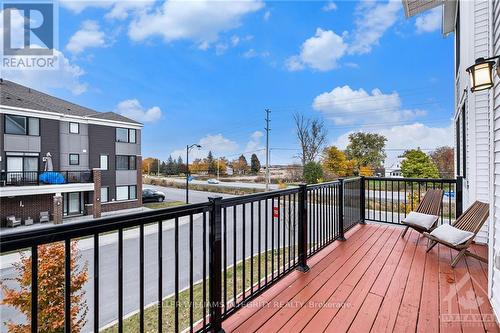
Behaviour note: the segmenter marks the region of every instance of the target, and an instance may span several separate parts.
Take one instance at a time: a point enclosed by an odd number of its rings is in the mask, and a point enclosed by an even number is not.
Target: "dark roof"
[[[44,93],[5,79],[0,79],[0,85],[1,105],[58,113],[60,114],[109,120],[127,122],[137,124],[141,123],[116,113],[112,112],[100,112],[72,103]]]

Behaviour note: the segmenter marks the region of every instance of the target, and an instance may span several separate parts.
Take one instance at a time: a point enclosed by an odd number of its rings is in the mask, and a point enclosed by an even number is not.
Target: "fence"
[[[93,182],[92,171],[84,170],[86,171],[16,171],[0,172],[0,186],[25,186],[30,185],[53,184],[83,183],[88,183]]]
[[[354,178],[325,183],[225,199],[213,198],[204,203],[76,223],[59,225],[41,229],[30,229],[13,234],[0,235],[0,250],[2,255],[11,255],[13,251],[30,251],[31,259],[31,332],[38,331],[39,260],[38,256],[39,246],[63,242],[65,250],[64,282],[65,332],[71,332],[71,242],[78,239],[80,244],[87,241],[85,257],[91,258],[88,287],[91,320],[88,329],[96,332],[106,326],[121,332],[127,328],[132,331],[156,330],[161,331],[220,331],[223,320],[275,283],[292,270],[308,271],[307,259],[336,240],[345,240],[344,233],[358,223],[378,217],[377,221],[390,222],[387,214],[375,216],[372,208],[373,193],[379,195],[379,201],[388,184],[403,184],[404,180],[377,178]],[[439,186],[445,188],[456,183],[452,181],[407,180],[412,187]],[[104,317],[110,308],[116,308],[115,323]],[[101,245],[116,244],[116,251],[102,250]],[[135,297],[138,305],[126,301]]]
[[[416,209],[423,196],[428,189],[442,189],[444,193],[440,218],[439,223],[450,223],[458,216],[462,214],[462,178],[452,179],[430,179],[408,178],[390,178],[366,177],[364,182],[365,190],[364,204],[365,208],[365,219],[373,221],[400,224],[409,212]]]

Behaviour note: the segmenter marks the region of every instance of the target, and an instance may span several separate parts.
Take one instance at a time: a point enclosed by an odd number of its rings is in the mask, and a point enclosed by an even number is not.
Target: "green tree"
[[[314,184],[319,182],[323,177],[323,171],[322,167],[320,163],[314,162],[309,162],[305,164],[303,174],[304,180],[309,184]]]
[[[346,149],[346,155],[348,159],[357,161],[360,167],[370,166],[371,167],[380,167],[383,163],[386,157],[385,151],[384,150],[387,139],[383,135],[372,133],[357,132],[349,135],[349,143]]]
[[[217,168],[216,163],[216,162],[211,151],[209,151],[206,160],[208,174],[215,174]]]
[[[261,168],[261,165],[259,160],[256,154],[255,153],[251,155],[251,169],[252,173],[256,173],[255,174],[259,172]]]
[[[401,170],[404,177],[417,178],[439,178],[439,172],[436,166],[432,160],[428,155],[423,152],[419,150],[407,150],[403,155],[404,159],[401,164]]]
[[[177,168],[176,163],[170,155],[166,163],[165,173],[168,175],[172,175],[177,174]]]

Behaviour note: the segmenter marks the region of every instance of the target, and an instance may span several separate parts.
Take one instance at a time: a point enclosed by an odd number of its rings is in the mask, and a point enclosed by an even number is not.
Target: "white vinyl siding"
[[[492,234],[490,238],[491,246],[489,261],[490,296],[492,305],[497,317],[500,315],[500,270],[494,266],[495,256],[500,254],[500,79],[496,74],[494,75],[495,85],[491,90],[493,105],[492,104],[493,114],[493,177],[492,181],[493,187],[493,204],[490,211],[493,224],[489,229]],[[491,5],[493,21],[492,24],[492,55],[500,55],[500,1],[493,1]]]

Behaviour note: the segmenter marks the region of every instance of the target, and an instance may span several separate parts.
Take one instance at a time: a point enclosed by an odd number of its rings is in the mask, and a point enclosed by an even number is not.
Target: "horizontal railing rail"
[[[46,185],[66,184],[77,183],[89,183],[93,182],[93,173],[89,170],[78,170],[74,171],[4,171],[0,172],[0,186],[13,186]]]
[[[86,330],[98,331],[105,326],[115,328],[119,333],[126,327],[137,324],[133,331],[151,330],[180,332],[184,330],[219,332],[225,319],[294,270],[308,272],[307,260],[336,240],[345,240],[345,233],[357,224],[369,220],[393,223],[388,214],[380,215],[374,204],[380,205],[380,197],[388,210],[392,203],[385,204],[386,194],[406,182],[406,191],[401,190],[400,205],[408,193],[423,195],[425,188],[441,187],[449,192],[456,189],[457,215],[461,206],[460,180],[409,180],[367,177],[356,177],[319,184],[298,186],[293,188],[224,199],[212,198],[207,202],[68,224],[56,225],[41,229],[27,229],[16,233],[0,234],[0,255],[15,255],[20,252],[31,257],[29,268],[31,275],[31,332],[38,332],[39,288],[48,288],[39,282],[47,275],[40,275],[41,246],[60,244],[64,249],[64,268],[60,271],[64,276],[64,314],[66,331],[71,331],[72,279],[71,260],[76,254],[71,252],[72,244],[84,244],[77,249],[85,252],[86,261],[90,259],[88,301],[92,320]],[[115,319],[104,318],[103,308],[117,308]],[[128,305],[127,300],[131,294],[137,295],[138,305]],[[136,285],[129,280],[138,277]],[[415,191],[407,192],[410,185]]]

